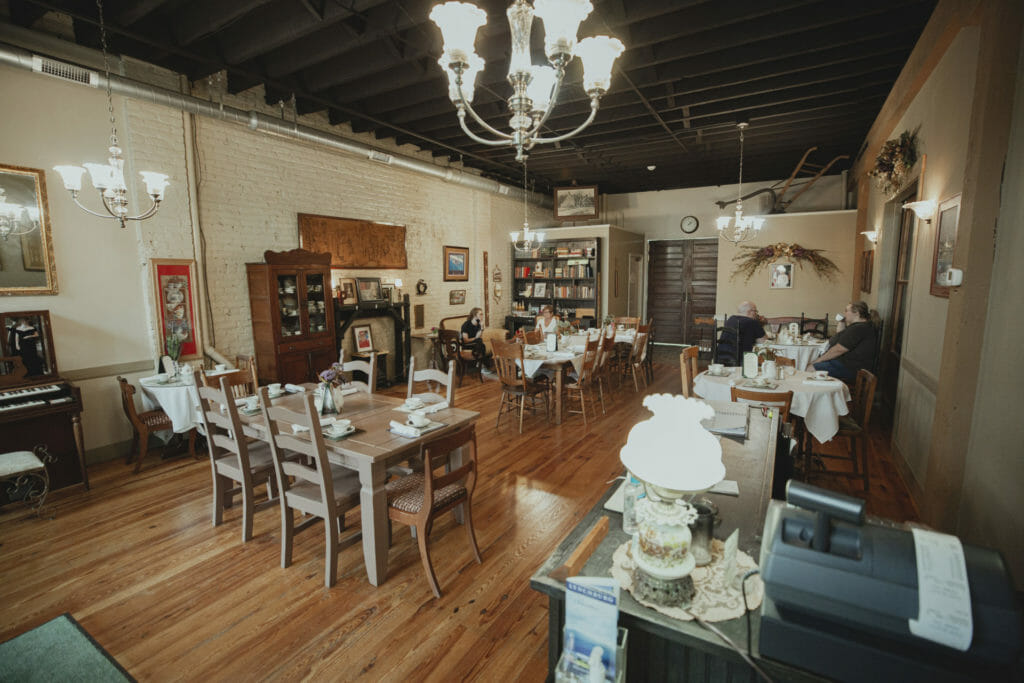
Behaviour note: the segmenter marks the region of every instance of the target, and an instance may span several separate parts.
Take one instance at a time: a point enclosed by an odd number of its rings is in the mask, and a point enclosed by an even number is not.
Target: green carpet
[[[0,644],[0,682],[50,682],[85,681],[92,682],[135,681],[132,677],[92,638],[70,614],[66,613],[32,630]]]

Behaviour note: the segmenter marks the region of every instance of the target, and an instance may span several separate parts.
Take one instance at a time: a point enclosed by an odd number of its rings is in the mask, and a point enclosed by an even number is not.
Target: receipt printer
[[[999,552],[962,544],[962,566],[966,566],[966,583],[961,578],[959,596],[962,615],[970,614],[970,619],[942,621],[942,610],[927,610],[937,613],[935,631],[961,638],[963,650],[922,636],[920,606],[958,594],[955,580],[929,593],[932,577],[925,573],[927,586],[919,591],[918,560],[925,548],[915,548],[915,532],[883,522],[865,522],[864,501],[790,480],[786,490],[787,504],[776,500],[770,503],[762,539],[761,562],[765,591],[760,623],[759,654],[842,681],[910,681],[1019,680],[1022,630],[1020,610],[1005,563]],[[944,557],[938,572],[957,565]]]

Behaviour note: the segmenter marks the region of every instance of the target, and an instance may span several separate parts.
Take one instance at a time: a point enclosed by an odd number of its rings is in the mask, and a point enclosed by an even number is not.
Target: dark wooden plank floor
[[[378,589],[367,584],[358,545],[341,553],[337,587],[323,588],[323,533],[318,527],[296,537],[293,566],[279,568],[279,517],[276,508],[257,512],[253,541],[240,543],[240,507],[230,508],[221,527],[210,524],[211,485],[208,461],[151,459],[138,476],[119,461],[91,467],[92,490],[59,492],[50,498],[57,514],[53,520],[30,518],[18,505],[0,508],[0,640],[8,639],[68,611],[133,675],[141,680],[251,680],[255,679],[378,680],[542,680],[546,670],[547,602],[529,588],[528,578],[622,470],[617,456],[630,427],[648,415],[631,387],[609,405],[608,414],[585,427],[577,414],[558,427],[544,425],[543,417],[530,420],[521,436],[509,420],[496,429],[497,383],[468,379],[458,394],[459,406],[481,411],[479,477],[472,510],[484,564],[475,564],[464,533],[449,517],[440,519],[432,533],[433,559],[444,596],[435,601],[423,575],[417,548],[406,529],[397,526],[387,582]],[[887,434],[871,435],[872,481],[868,512],[901,520],[916,517],[908,494],[888,459]],[[673,353],[658,353],[653,391],[678,393],[680,379]],[[850,487],[845,479],[822,481],[823,486]],[[358,510],[347,521],[358,525]]]

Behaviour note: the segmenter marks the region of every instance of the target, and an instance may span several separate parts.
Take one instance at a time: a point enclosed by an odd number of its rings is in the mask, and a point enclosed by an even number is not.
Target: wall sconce
[[[403,280],[400,278],[394,278],[394,285],[399,303],[402,301],[401,296],[401,289],[403,285]]]
[[[903,204],[902,208],[912,210],[919,220],[923,220],[927,223],[931,223],[937,211],[937,202],[934,200],[923,200],[919,201],[909,202]]]
[[[867,240],[873,244],[877,243],[879,236],[879,231],[875,230],[865,231],[859,233],[865,236]]]

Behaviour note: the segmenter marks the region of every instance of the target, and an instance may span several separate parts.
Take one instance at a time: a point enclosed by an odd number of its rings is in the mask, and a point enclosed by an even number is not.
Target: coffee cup
[[[824,370],[815,370],[814,375],[815,379],[823,380],[824,379],[828,379],[829,375],[828,371]]]
[[[422,428],[426,426],[430,423],[430,418],[420,413],[410,413],[407,420],[407,424],[418,428]]]
[[[717,363],[713,363],[709,365],[709,371],[713,374],[721,374],[724,369],[723,364]]]
[[[282,391],[282,385],[279,383],[272,383],[268,385],[268,390],[270,394],[280,394]]]
[[[406,398],[405,405],[407,408],[414,409],[422,408],[424,404],[422,400],[414,397]]]
[[[169,376],[167,373],[161,373],[156,376],[156,381],[159,383],[164,384],[162,383],[167,383]]]
[[[215,366],[215,370],[219,372],[225,371],[227,368],[226,364],[216,364]]]
[[[249,411],[255,411],[259,406],[259,400],[258,396],[251,396],[246,398],[245,403],[245,409]]]
[[[343,434],[351,428],[351,420],[347,419],[338,419],[330,426],[329,431],[333,434],[338,435]]]

